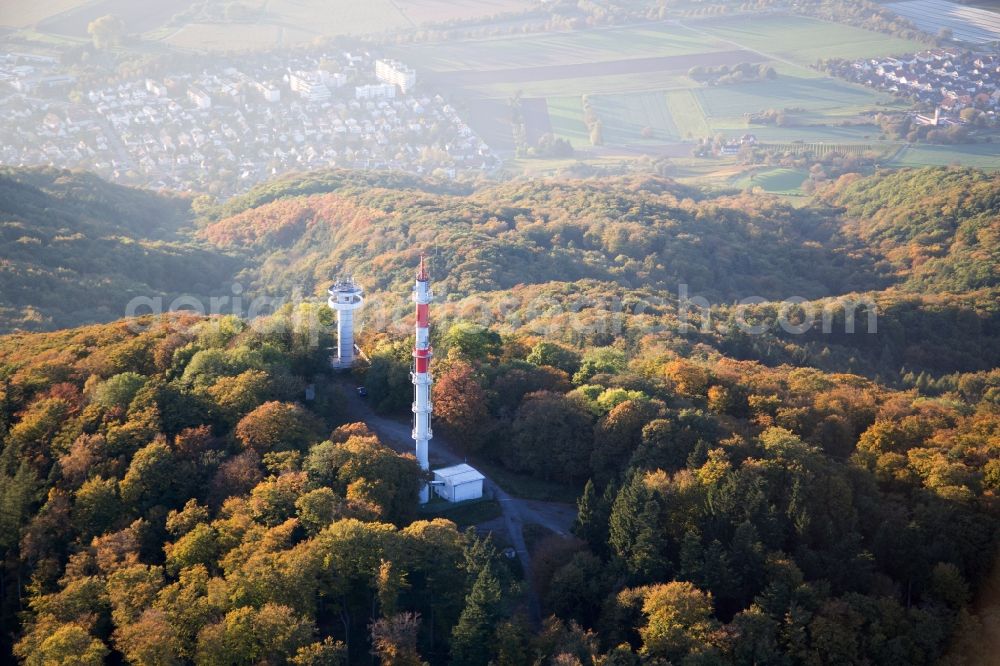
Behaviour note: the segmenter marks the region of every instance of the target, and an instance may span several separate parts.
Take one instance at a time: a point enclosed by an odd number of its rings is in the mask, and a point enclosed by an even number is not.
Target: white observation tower
[[[337,353],[335,357],[331,357],[331,365],[336,368],[349,368],[354,362],[354,312],[362,307],[364,303],[361,287],[355,283],[351,276],[337,278],[334,284],[328,291],[328,306],[337,312],[337,328],[338,338]]]

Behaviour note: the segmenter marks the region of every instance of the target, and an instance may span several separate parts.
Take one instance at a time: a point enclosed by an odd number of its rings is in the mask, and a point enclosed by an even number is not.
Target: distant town
[[[52,165],[87,168],[120,183],[225,196],[244,191],[259,182],[285,172],[332,166],[375,169],[395,169],[453,177],[465,170],[491,171],[500,165],[496,156],[443,97],[422,87],[415,71],[399,61],[378,58],[367,52],[329,51],[302,55],[256,55],[200,71],[181,71],[153,78],[141,78],[79,93],[80,85],[53,57],[14,53],[0,54],[0,112],[6,120],[0,130],[0,163],[13,166]]]
[[[891,57],[834,63],[829,67],[834,73],[859,83],[913,99],[926,110],[933,108],[933,112],[917,114],[914,118],[918,124],[949,125],[977,121],[982,115],[982,121],[995,123],[1000,111],[1000,55],[987,53],[977,53],[955,48],[938,48],[917,53],[907,57]]]
[[[495,173],[502,166],[499,153],[471,128],[464,115],[405,63],[364,50],[314,49],[306,51],[274,52],[213,60],[207,67],[174,63],[164,68],[96,84],[80,80],[56,57],[26,53],[0,53],[0,112],[6,120],[0,128],[0,163],[10,166],[54,165],[92,170],[116,183],[226,197],[248,190],[251,186],[284,173],[327,167],[399,170],[448,178],[470,173]],[[906,56],[826,61],[829,72],[869,87],[902,96],[915,103],[897,137],[914,143],[926,140],[941,143],[966,142],[969,127],[996,127],[1000,118],[1000,55],[939,47]],[[759,144],[753,133],[700,142],[691,149],[695,157],[734,155]]]

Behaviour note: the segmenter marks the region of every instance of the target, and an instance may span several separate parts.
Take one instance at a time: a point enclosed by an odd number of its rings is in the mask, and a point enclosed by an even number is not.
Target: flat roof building
[[[434,478],[433,485],[435,493],[440,497],[450,502],[459,502],[481,498],[483,494],[483,487],[484,475],[467,464],[464,463],[439,469],[433,471]]]
[[[331,95],[330,91],[319,72],[296,71],[289,73],[289,84],[292,91],[297,93],[307,100],[313,102],[322,102],[330,99]]]
[[[404,94],[412,90],[416,83],[416,71],[395,59],[378,59],[375,63],[375,74],[377,79],[386,83],[399,87]]]
[[[396,92],[396,88],[393,84],[383,83],[381,84],[368,84],[355,87],[355,99],[360,100],[366,100],[370,99],[374,100],[389,99],[395,98]]]

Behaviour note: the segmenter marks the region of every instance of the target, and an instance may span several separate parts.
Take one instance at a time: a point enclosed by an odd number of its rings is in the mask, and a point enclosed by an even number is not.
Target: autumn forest
[[[797,205],[761,192],[700,189],[655,176],[468,184],[403,175],[332,170],[283,177],[224,202],[124,188],[75,171],[4,169],[0,177],[0,656],[26,664],[237,664],[678,665],[987,664],[1000,645],[1000,216],[1000,177],[971,169],[941,167],[843,175]],[[571,505],[577,517],[565,535],[527,524],[531,566],[509,556],[505,534],[488,529],[492,501],[453,514],[419,506],[420,467],[366,422],[367,414],[405,424],[412,402],[409,285],[424,251],[435,281],[432,327],[435,431],[513,496]],[[366,358],[345,376],[328,368],[336,326],[322,296],[338,274],[354,274],[369,298],[359,342]],[[131,298],[229,298],[269,298],[274,306],[252,321],[230,310],[124,314]],[[792,328],[822,311],[829,325]],[[368,389],[362,413],[354,387]]]

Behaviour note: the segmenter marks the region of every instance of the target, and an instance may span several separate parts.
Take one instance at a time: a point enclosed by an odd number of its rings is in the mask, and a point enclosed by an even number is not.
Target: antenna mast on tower
[[[425,257],[422,253],[412,296],[416,309],[415,341],[413,352],[414,362],[411,377],[414,388],[414,401],[412,407],[414,415],[414,424],[412,434],[415,444],[415,454],[421,469],[426,472],[430,470],[429,459],[429,441],[432,437],[431,422],[432,407],[430,396],[432,380],[429,365],[432,354],[429,339],[429,323],[428,316],[429,304],[433,298],[425,263]],[[425,482],[420,489],[420,503],[426,503],[429,499],[429,487]]]

